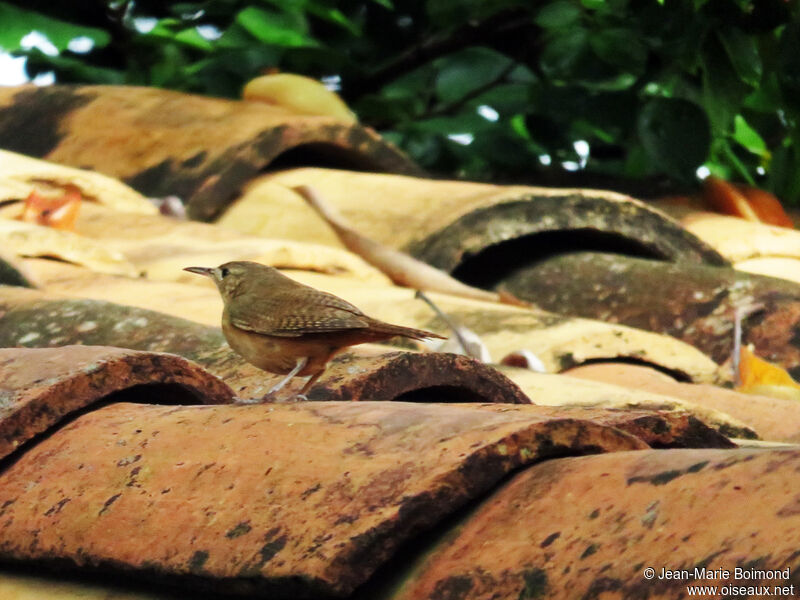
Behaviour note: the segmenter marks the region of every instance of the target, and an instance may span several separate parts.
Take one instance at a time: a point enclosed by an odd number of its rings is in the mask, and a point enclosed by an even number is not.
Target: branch
[[[386,84],[434,59],[464,48],[480,44],[489,40],[500,34],[508,34],[512,31],[531,25],[530,15],[526,10],[516,9],[497,13],[483,22],[467,24],[448,34],[438,35],[424,40],[399,55],[388,63],[360,79],[353,81],[348,87],[347,96],[351,99],[379,90]]]
[[[417,118],[422,119],[447,115],[454,113],[469,101],[479,96],[504,80],[517,65],[517,61],[511,61],[507,67],[503,69],[501,73],[490,81],[476,88],[457,100],[430,110]]]

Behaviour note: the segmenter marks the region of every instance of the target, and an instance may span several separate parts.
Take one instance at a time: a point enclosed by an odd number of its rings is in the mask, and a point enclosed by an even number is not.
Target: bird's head
[[[188,267],[183,270],[208,277],[214,281],[224,301],[227,301],[240,294],[248,287],[270,278],[275,270],[270,267],[247,261],[233,261],[221,265],[215,268],[203,267]]]

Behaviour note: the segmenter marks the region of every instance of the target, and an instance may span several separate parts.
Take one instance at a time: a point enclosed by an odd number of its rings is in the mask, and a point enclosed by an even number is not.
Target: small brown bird
[[[320,291],[292,280],[271,267],[248,261],[233,261],[215,268],[189,267],[183,270],[209,277],[215,282],[224,302],[222,330],[231,348],[248,362],[261,369],[286,376],[267,393],[266,397],[271,397],[296,376],[310,376],[299,393],[303,396],[323,372],[328,361],[339,351],[345,347],[367,342],[376,342],[399,336],[415,339],[444,338],[436,333],[389,324],[369,317],[353,305],[331,294]]]

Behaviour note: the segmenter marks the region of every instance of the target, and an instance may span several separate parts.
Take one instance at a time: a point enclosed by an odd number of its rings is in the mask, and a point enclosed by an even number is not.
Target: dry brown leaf
[[[75,225],[82,198],[80,190],[76,186],[68,185],[60,196],[44,196],[34,189],[25,200],[23,211],[19,218],[22,221],[68,231],[74,230]]]

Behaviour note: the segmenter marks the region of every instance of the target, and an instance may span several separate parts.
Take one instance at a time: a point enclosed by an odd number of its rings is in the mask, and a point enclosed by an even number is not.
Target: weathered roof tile
[[[396,586],[366,590],[364,597],[373,600],[408,600],[426,598],[488,599],[661,598],[687,598],[689,585],[793,585],[797,591],[797,549],[800,544],[800,514],[797,497],[788,493],[800,467],[800,450],[669,450],[622,453],[547,461],[522,471],[455,525],[452,534],[418,550],[425,558],[412,569],[398,561],[386,573]],[[781,577],[758,576],[758,570],[782,569]],[[734,568],[748,572],[735,580]],[[671,577],[663,577],[662,569],[677,572]],[[727,569],[728,577],[713,575]],[[789,569],[789,580],[780,579]],[[722,597],[722,589],[710,596]]]
[[[746,423],[765,440],[800,443],[800,403],[794,400],[739,393],[722,387],[700,384],[688,384],[675,381],[649,368],[636,365],[616,364],[607,363],[581,366],[568,372],[569,376],[600,382],[606,382],[635,389],[636,393],[645,392],[665,395],[714,410],[721,411],[742,422]],[[714,421],[700,416],[707,423]]]
[[[199,404],[228,403],[233,401],[233,392],[227,385],[198,366],[176,355],[134,351],[108,347],[84,346],[67,346],[50,349],[0,349],[0,459],[37,434],[44,432],[69,414],[80,410],[112,394],[128,390],[134,386],[168,384],[179,388],[184,402]],[[174,402],[177,398],[163,387],[158,391],[162,400]]]
[[[0,346],[50,347],[72,344],[104,345],[153,352],[169,352],[193,360],[228,384],[240,399],[260,399],[281,377],[256,368],[231,351],[218,327],[209,327],[153,311],[101,301],[59,298],[34,290],[0,286]],[[458,355],[442,353],[419,354],[387,350],[381,354],[357,349],[339,356],[310,392],[312,398],[341,399],[348,393],[347,399],[392,400],[401,395],[436,387],[461,393],[468,399],[496,402],[529,402],[517,386],[489,366]],[[286,388],[287,398],[295,387]]]
[[[620,430],[580,420],[538,416],[535,406],[523,411],[434,404],[330,402],[275,405],[180,407],[118,403],[84,414],[26,451],[0,473],[0,557],[17,560],[61,560],[88,568],[134,569],[146,574],[225,591],[259,590],[283,598],[307,597],[314,594],[346,595],[370,576],[404,540],[429,527],[456,508],[487,491],[513,469],[545,457],[645,448],[646,444]]]
[[[238,190],[281,153],[303,146],[339,164],[362,168],[420,174],[421,170],[393,146],[387,143],[371,129],[325,117],[298,116],[258,102],[243,102],[185,94],[161,89],[127,86],[25,86],[17,88],[0,88],[0,108],[6,117],[0,130],[0,145],[7,149],[74,166],[87,167],[119,178],[143,193],[155,196],[173,194],[192,201],[199,211],[211,216],[226,202],[232,190]]]

